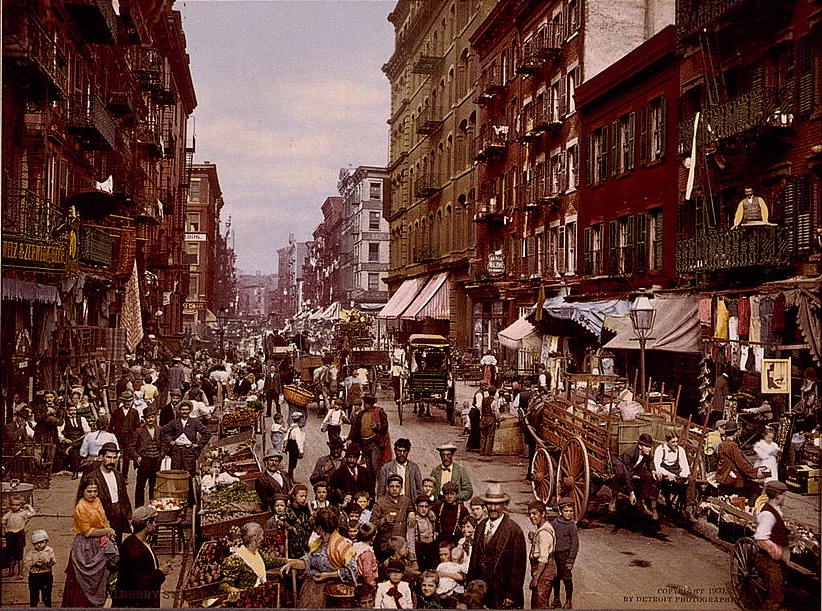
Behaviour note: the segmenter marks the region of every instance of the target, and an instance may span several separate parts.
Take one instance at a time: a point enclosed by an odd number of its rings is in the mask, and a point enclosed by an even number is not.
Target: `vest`
[[[767,503],[763,506],[762,511],[770,511],[774,516],[776,521],[771,531],[770,540],[784,549],[788,548],[789,542],[789,538],[788,531],[782,517],[779,513],[770,503]]]
[[[76,426],[73,426],[69,417],[65,417],[64,423],[63,436],[70,441],[74,441],[85,434],[80,422],[80,416],[75,417],[76,422]]]
[[[742,223],[758,222],[763,220],[758,197],[754,197],[749,201],[746,197],[743,201],[743,214]]]

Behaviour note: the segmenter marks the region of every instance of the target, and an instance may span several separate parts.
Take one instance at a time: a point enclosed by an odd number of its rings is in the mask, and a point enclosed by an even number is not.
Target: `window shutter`
[[[619,273],[618,264],[618,227],[616,221],[611,221],[608,226],[608,251],[609,255],[608,260],[608,273],[611,275],[616,275]]]
[[[618,131],[618,121],[613,121],[611,127],[611,139],[610,156],[611,176],[615,176],[618,171],[618,158],[619,154],[618,145],[619,136]]]
[[[646,239],[647,225],[647,219],[646,214],[642,213],[635,216],[635,270],[640,273],[646,271],[647,251]]]
[[[560,78],[558,82],[559,88],[559,116],[564,117],[568,109],[566,96],[567,94],[567,89],[566,82],[567,76],[565,76]]]
[[[667,122],[667,102],[664,95],[660,97],[659,105],[660,127],[660,142],[658,155],[655,157],[658,159],[664,159],[666,150]]]
[[[635,112],[630,112],[628,124],[627,157],[628,155],[626,170],[632,170],[635,166]]]
[[[640,121],[640,156],[642,165],[647,165],[649,158],[648,113],[648,106],[646,105],[642,107]]]
[[[567,150],[561,152],[557,159],[559,163],[558,172],[558,187],[560,192],[565,192],[569,187],[567,180],[568,175],[567,170]]]
[[[565,226],[558,227],[557,236],[558,236],[557,243],[557,271],[561,273],[565,272],[566,265],[565,246]]]
[[[653,268],[661,270],[663,265],[663,254],[662,250],[663,240],[663,212],[660,208],[654,216],[654,242],[655,246],[654,251],[654,257]]]
[[[593,275],[592,248],[592,232],[590,227],[585,227],[583,234],[583,250],[584,274],[589,275]]]
[[[585,137],[585,184],[589,186],[592,182],[592,169],[593,165],[592,160],[592,135],[588,133]]]
[[[811,194],[812,186],[809,174],[795,177],[796,191],[796,227],[795,231],[796,239],[796,251],[805,251],[811,248],[812,242],[811,228],[812,226],[812,192]]]
[[[813,111],[815,82],[814,75],[814,46],[810,36],[805,36],[799,40],[798,51],[798,73],[799,83],[797,112],[801,117],[809,114]]]

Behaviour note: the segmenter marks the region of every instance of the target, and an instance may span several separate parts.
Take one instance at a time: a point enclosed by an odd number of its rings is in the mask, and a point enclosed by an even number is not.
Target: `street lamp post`
[[[629,314],[634,332],[640,344],[640,393],[644,400],[646,393],[646,379],[645,352],[647,339],[651,339],[650,335],[653,329],[656,311],[647,295],[641,294],[636,300],[630,310]]]
[[[220,338],[220,351],[221,359],[225,360],[224,339],[225,328],[228,321],[228,310],[225,308],[221,308],[218,313],[218,322]]]

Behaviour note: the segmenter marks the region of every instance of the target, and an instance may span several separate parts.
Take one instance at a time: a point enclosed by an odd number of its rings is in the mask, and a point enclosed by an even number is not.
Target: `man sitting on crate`
[[[639,499],[639,509],[654,520],[658,520],[657,503],[659,492],[659,485],[654,475],[654,465],[652,456],[653,440],[649,433],[641,433],[637,445],[627,450],[614,460],[614,480],[615,492],[628,495],[632,504],[636,504]],[[615,508],[615,499],[611,503],[610,508],[613,512]],[[638,478],[637,486],[634,481],[635,477]]]
[[[687,483],[691,472],[684,448],[678,445],[678,434],[674,431],[667,431],[665,435],[665,443],[658,445],[654,452],[654,475],[661,483],[661,490],[666,502],[666,508],[670,512],[674,498],[676,499],[676,506],[680,509],[684,507],[686,499]]]
[[[196,463],[202,449],[208,442],[211,436],[211,431],[198,419],[189,417],[194,406],[188,401],[181,401],[178,406],[179,417],[174,419],[163,427],[163,433],[171,447],[171,470],[183,470],[189,472],[189,503],[193,505],[193,492],[192,479],[196,473]]]

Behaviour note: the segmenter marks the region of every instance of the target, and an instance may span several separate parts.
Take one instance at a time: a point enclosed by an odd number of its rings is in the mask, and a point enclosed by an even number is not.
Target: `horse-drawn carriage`
[[[402,391],[402,397],[398,405],[399,421],[402,425],[403,405],[407,403],[413,403],[415,410],[421,414],[424,407],[426,415],[430,415],[431,404],[445,409],[449,422],[453,421],[455,405],[454,383],[451,372],[451,353],[449,341],[441,335],[423,334],[413,334],[409,337],[407,355],[409,363],[409,374]]]

